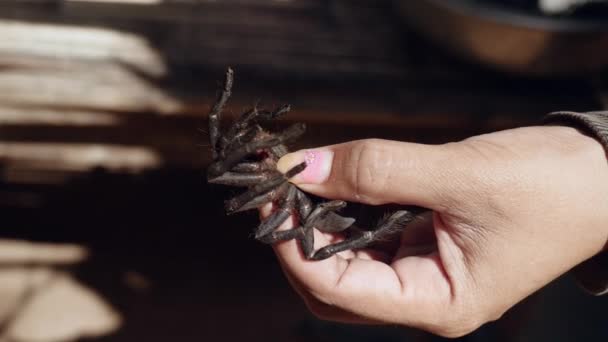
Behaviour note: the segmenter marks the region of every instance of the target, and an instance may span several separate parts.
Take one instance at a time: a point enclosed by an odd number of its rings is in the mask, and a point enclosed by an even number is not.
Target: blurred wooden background
[[[335,326],[312,319],[299,299],[290,291],[269,249],[247,238],[256,215],[225,219],[221,202],[235,191],[206,185],[203,174],[209,158],[205,119],[227,66],[236,68],[235,92],[225,116],[229,120],[259,101],[268,108],[291,102],[294,111],[275,125],[277,129],[292,122],[305,122],[310,130],[294,148],[321,145],[369,137],[436,143],[458,140],[479,133],[537,123],[545,113],[556,110],[592,110],[601,108],[605,90],[598,78],[534,79],[501,73],[454,58],[410,31],[393,12],[391,0],[0,0],[0,213],[3,220],[2,235],[37,240],[83,243],[96,253],[77,272],[80,279],[98,289],[126,318],[127,326],[107,341],[272,340],[317,341],[321,340],[396,341],[405,337],[431,341],[430,336],[394,329],[384,330]],[[560,337],[577,336],[594,320],[582,314],[589,306],[570,282],[564,295],[559,284],[532,301],[549,302],[556,295],[578,308],[570,313],[573,335],[554,329]],[[135,291],[126,280],[134,269],[152,284],[149,292]],[[494,334],[506,340],[520,332],[518,323],[515,328],[498,328]],[[531,318],[553,324],[552,315],[541,310]],[[516,310],[510,317],[531,317],[528,309]],[[547,336],[544,329],[527,336]]]

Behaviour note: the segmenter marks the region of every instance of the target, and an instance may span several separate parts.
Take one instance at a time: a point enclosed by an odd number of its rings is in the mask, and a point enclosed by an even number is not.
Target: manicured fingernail
[[[328,150],[319,149],[317,150],[302,150],[283,156],[277,163],[277,168],[280,172],[285,173],[295,166],[303,162],[306,162],[306,169],[289,180],[296,184],[320,184],[328,179],[331,169],[333,158],[333,152]]]

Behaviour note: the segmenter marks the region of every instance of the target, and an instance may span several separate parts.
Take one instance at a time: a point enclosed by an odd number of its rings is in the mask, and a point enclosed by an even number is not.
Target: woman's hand
[[[306,158],[310,166],[293,180],[303,190],[327,198],[375,204],[393,203],[422,206],[433,210],[433,214],[419,219],[405,229],[397,252],[388,256],[386,251],[368,250],[341,253],[323,261],[306,261],[295,240],[276,244],[275,249],[282,266],[291,283],[314,313],[324,319],[347,322],[400,324],[419,328],[448,337],[461,336],[500,316],[512,306],[578,264],[605,249],[608,239],[608,164],[605,151],[598,142],[572,128],[557,125],[516,129],[474,137],[461,142],[433,146],[381,140],[364,140],[288,154],[279,163],[279,169],[285,170]],[[341,237],[315,232],[317,250]],[[293,227],[292,221],[280,229]]]

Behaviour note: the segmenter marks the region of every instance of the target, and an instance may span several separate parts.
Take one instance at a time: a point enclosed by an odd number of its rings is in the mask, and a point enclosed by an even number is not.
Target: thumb
[[[376,205],[390,203],[418,205],[435,210],[445,208],[454,184],[459,183],[450,176],[448,171],[451,158],[444,145],[426,145],[376,139],[367,139],[291,153],[284,156],[278,161],[277,168],[283,173],[299,163],[306,162],[307,168],[302,172],[289,180],[305,191],[330,199],[339,199]]]

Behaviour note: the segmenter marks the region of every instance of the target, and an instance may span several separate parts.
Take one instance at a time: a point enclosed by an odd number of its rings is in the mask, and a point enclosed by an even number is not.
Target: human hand
[[[381,140],[363,140],[316,149],[307,154],[302,151],[285,156],[278,164],[279,170],[285,170],[308,157],[309,165],[305,171],[291,180],[304,190],[326,198],[360,202],[374,205],[388,203],[422,206],[433,210],[432,215],[414,222],[403,231],[398,251],[391,255],[375,250],[348,251],[321,261],[307,261],[295,240],[275,244],[277,256],[290,282],[315,314],[324,319],[346,322],[398,324],[420,328],[447,337],[461,336],[500,316],[512,306],[578,264],[605,249],[608,240],[608,165],[605,152],[598,142],[572,128],[557,126],[542,126],[516,129],[473,137],[460,142],[433,146]],[[315,231],[317,250],[341,237]],[[293,220],[280,229],[293,227]]]

